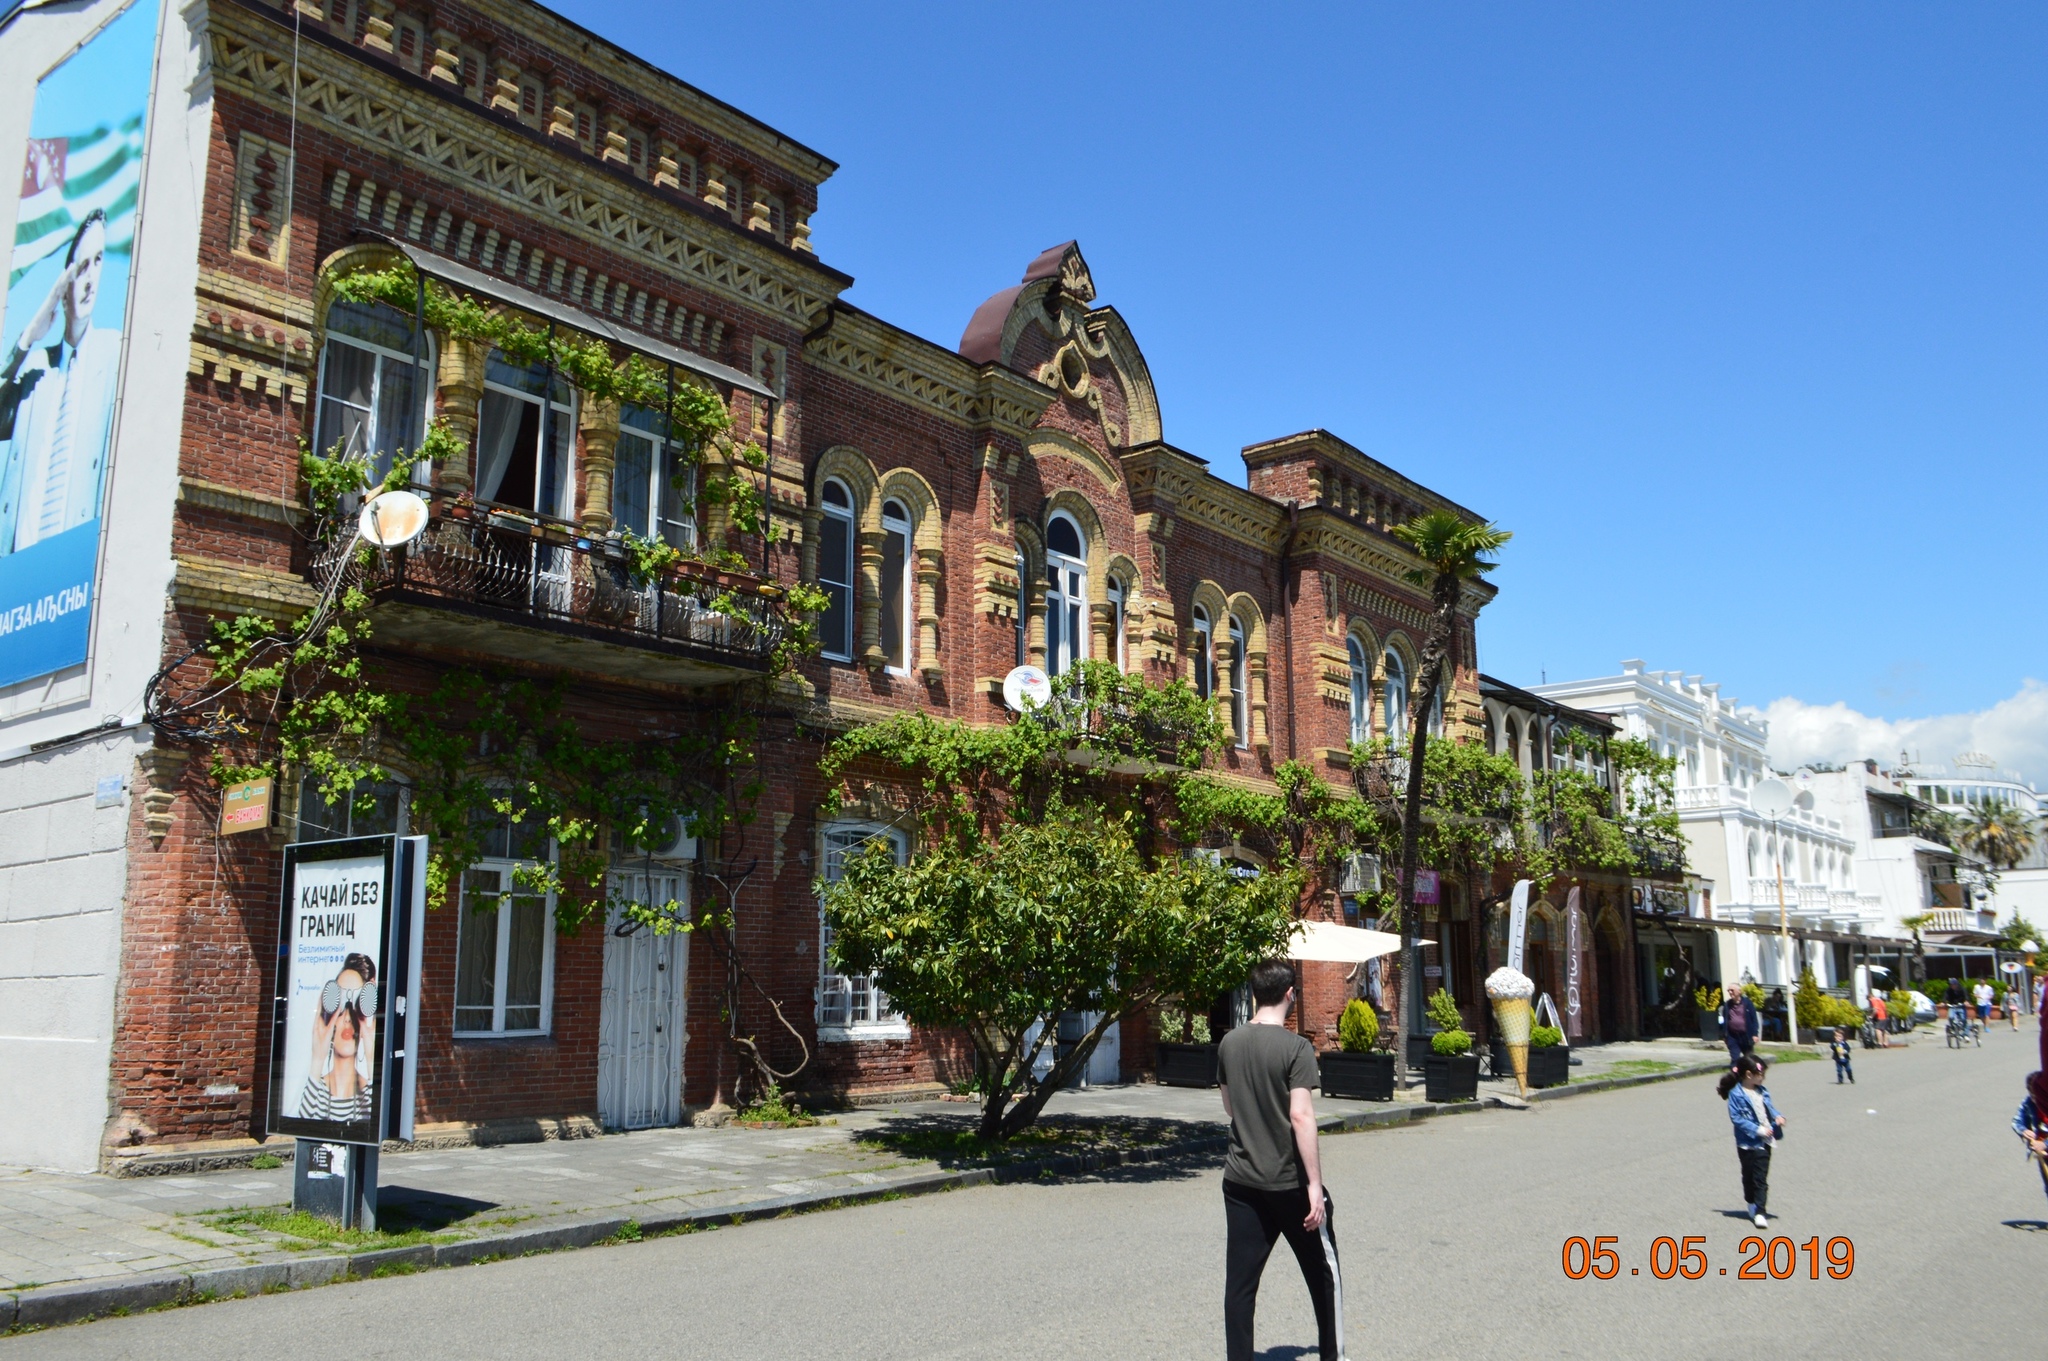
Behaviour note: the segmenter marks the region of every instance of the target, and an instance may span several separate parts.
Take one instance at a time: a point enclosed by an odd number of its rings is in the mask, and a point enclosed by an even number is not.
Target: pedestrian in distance
[[[1256,1299],[1261,1276],[1277,1238],[1286,1237],[1307,1283],[1316,1317],[1321,1361],[1342,1361],[1345,1355],[1341,1279],[1332,1219],[1334,1206],[1322,1183],[1316,1121],[1310,1093],[1320,1080],[1314,1045],[1286,1027],[1295,997],[1292,966],[1269,959],[1254,966],[1248,979],[1256,1009],[1249,1023],[1231,1030],[1218,1045],[1218,1084],[1231,1133],[1222,1177],[1227,1237],[1225,1300],[1226,1353],[1230,1361],[1252,1361]]]
[[[1847,1027],[1836,1026],[1828,1049],[1835,1064],[1837,1085],[1846,1081],[1853,1085],[1855,1081],[1852,1064],[1852,1050]]]
[[[2027,1092],[2018,1109],[2012,1127],[2025,1144],[2028,1154],[2042,1177],[2044,1190],[2048,1190],[2048,1073],[2036,1070],[2027,1077]]]
[[[1870,1004],[1878,1040],[1878,1048],[1889,1048],[1889,1021],[1887,1001],[1883,993],[1873,990],[1870,994]]]
[[[1976,1004],[1978,1021],[1988,1028],[1989,1015],[1994,993],[1989,983],[1980,981],[1973,990],[1973,998]]]
[[[1724,1042],[1727,1046],[1732,1072],[1744,1055],[1753,1052],[1760,1026],[1759,1014],[1754,1004],[1739,985],[1730,984],[1726,991],[1726,998],[1721,1013]]]
[[[2004,999],[2004,1009],[2011,1030],[2017,1033],[2020,1009],[2019,1000],[2022,992],[2018,987],[2008,986]]]
[[[1718,1082],[1717,1092],[1727,1102],[1727,1112],[1733,1126],[1748,1214],[1756,1228],[1768,1228],[1767,1210],[1768,1180],[1772,1151],[1776,1143],[1784,1137],[1785,1120],[1775,1107],[1764,1084],[1765,1063],[1753,1055],[1744,1055]]]

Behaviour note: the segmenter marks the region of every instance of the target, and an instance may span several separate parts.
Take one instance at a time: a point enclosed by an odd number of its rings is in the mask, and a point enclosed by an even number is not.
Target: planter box
[[[1528,1068],[1528,1081],[1531,1088],[1565,1086],[1569,1080],[1570,1049],[1562,1044],[1540,1048],[1532,1046],[1529,1051]],[[1491,1047],[1492,1073],[1496,1079],[1513,1080],[1512,1061],[1505,1044],[1496,1040]]]
[[[1356,1053],[1340,1051],[1322,1054],[1319,1059],[1321,1091],[1328,1097],[1389,1101],[1394,1098],[1394,1055],[1389,1052]]]
[[[1217,1049],[1216,1045],[1172,1043],[1161,1042],[1157,1046],[1157,1060],[1156,1079],[1159,1084],[1188,1087],[1213,1087],[1217,1085]]]
[[[1804,1045],[1811,1045],[1817,1043],[1817,1033],[1815,1029],[1802,1026],[1797,1031],[1798,1038],[1797,1043]]]
[[[1422,1070],[1433,1055],[1429,1036],[1411,1034],[1405,1040],[1405,1055],[1406,1067],[1412,1070]]]
[[[1475,1055],[1442,1056],[1432,1053],[1424,1066],[1425,1075],[1426,1099],[1432,1102],[1450,1102],[1476,1100],[1480,1059]]]
[[[1699,1030],[1702,1041],[1719,1044],[1724,1038],[1723,1027],[1718,1012],[1700,1012],[1699,1017]]]

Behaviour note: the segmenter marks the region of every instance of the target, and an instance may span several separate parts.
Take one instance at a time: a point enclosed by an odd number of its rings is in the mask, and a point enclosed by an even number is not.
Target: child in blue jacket
[[[1772,1102],[1764,1084],[1765,1064],[1753,1055],[1743,1054],[1719,1080],[1717,1091],[1727,1104],[1727,1113],[1733,1125],[1748,1212],[1756,1228],[1768,1228],[1766,1209],[1768,1172],[1774,1143],[1783,1137],[1785,1121]]]

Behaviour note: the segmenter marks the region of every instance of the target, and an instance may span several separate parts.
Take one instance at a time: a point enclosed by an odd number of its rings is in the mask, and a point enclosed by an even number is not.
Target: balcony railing
[[[753,578],[685,565],[656,582],[636,583],[621,545],[579,532],[575,526],[463,505],[436,509],[435,521],[425,534],[404,549],[371,553],[358,562],[360,544],[346,543],[327,549],[312,563],[310,576],[324,586],[339,563],[342,584],[357,586],[376,603],[419,607],[637,649],[695,664],[699,678],[764,672],[788,628],[779,591]],[[411,641],[436,641],[427,629],[415,625],[379,633]],[[579,658],[542,652],[536,659],[576,667]],[[458,644],[475,650],[473,636]],[[614,665],[600,669],[643,672]],[[531,647],[512,650],[531,656]]]
[[[1676,838],[1645,836],[1633,836],[1628,839],[1638,872],[1650,877],[1673,876],[1683,874],[1687,866],[1685,844]]]

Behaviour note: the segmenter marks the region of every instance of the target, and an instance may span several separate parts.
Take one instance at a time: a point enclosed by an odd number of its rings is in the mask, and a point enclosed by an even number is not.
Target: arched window
[[[827,479],[821,489],[822,514],[818,552],[818,584],[829,600],[820,622],[821,652],[828,660],[851,661],[853,648],[854,512],[851,493],[839,479]]]
[[[1509,717],[1505,724],[1505,754],[1519,766],[1521,762],[1521,731],[1516,719]]]
[[[1229,638],[1231,646],[1230,675],[1232,694],[1232,720],[1236,746],[1241,749],[1249,747],[1250,736],[1248,684],[1247,631],[1240,619],[1233,615],[1229,621]]]
[[[1387,737],[1397,740],[1406,734],[1408,723],[1408,677],[1405,665],[1398,651],[1388,648],[1383,655],[1382,714],[1384,732]]]
[[[1751,878],[1757,877],[1758,871],[1760,846],[1758,836],[1752,832],[1747,838],[1747,857],[1748,873]]]
[[[1128,670],[1126,629],[1128,591],[1123,579],[1112,574],[1106,583],[1106,591],[1110,612],[1111,636],[1110,640],[1111,658],[1119,670]]]
[[[1087,570],[1084,541],[1076,523],[1064,513],[1056,513],[1047,524],[1046,669],[1050,675],[1060,675],[1087,656]]]
[[[1569,732],[1562,723],[1553,723],[1549,730],[1550,754],[1550,768],[1559,771],[1569,770],[1572,760],[1570,746],[1571,740]]]
[[[622,407],[613,486],[612,513],[615,525],[646,539],[663,541],[678,549],[693,550],[697,541],[694,514],[695,469],[682,445],[663,436],[665,425],[658,411],[628,404]]]
[[[412,318],[387,305],[335,302],[329,309],[323,354],[314,453],[329,457],[338,444],[348,456],[370,459],[377,481],[389,472],[398,450],[423,441],[426,424],[424,393],[415,408]],[[436,363],[430,344],[421,347],[421,388],[430,387]]]
[[[1441,681],[1432,694],[1427,731],[1432,740],[1441,739],[1443,735],[1443,690]]]
[[[913,531],[908,511],[900,501],[890,499],[882,506],[883,545],[881,571],[881,602],[880,641],[887,669],[901,673],[908,670],[911,647],[909,633],[916,612],[911,606],[910,542]]]
[[[1195,605],[1192,612],[1194,643],[1193,656],[1194,682],[1198,695],[1205,700],[1213,696],[1215,685],[1213,650],[1212,623],[1205,607]]]
[[[557,373],[551,385],[545,365],[515,366],[494,350],[488,358],[477,435],[476,500],[562,519],[573,514],[572,435],[575,425],[572,387]]]
[[[1362,645],[1356,637],[1347,638],[1347,652],[1350,691],[1349,700],[1350,739],[1354,744],[1365,741],[1370,737],[1369,690],[1369,670]]]

